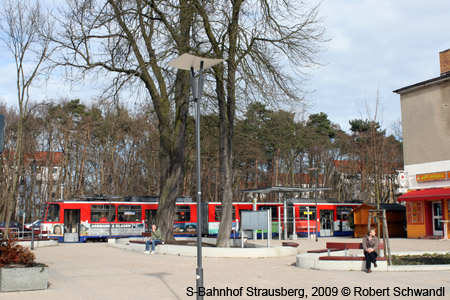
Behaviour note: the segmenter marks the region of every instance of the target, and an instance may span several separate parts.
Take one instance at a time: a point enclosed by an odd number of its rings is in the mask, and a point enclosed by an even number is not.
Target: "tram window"
[[[60,205],[58,204],[50,204],[48,209],[46,221],[49,222],[59,222],[60,220]]]
[[[266,206],[261,206],[260,205],[259,210],[271,210],[272,220],[273,221],[278,221],[278,206],[270,206],[264,205]]]
[[[147,229],[150,230],[152,224],[156,224],[156,216],[157,210],[155,209],[148,209],[146,210],[145,211],[145,218],[147,226]]]
[[[307,206],[300,206],[299,208],[299,212],[300,220],[308,220],[308,215]],[[316,218],[316,210],[315,206],[309,206],[309,220],[315,220]]]
[[[239,218],[240,216],[239,220],[242,220],[242,212],[245,211],[252,211],[252,209],[239,209]]]
[[[118,205],[118,214],[117,212],[119,222],[136,222],[136,221],[140,222],[142,217],[141,208],[141,206],[137,205]]]
[[[222,206],[215,206],[215,219],[216,221],[220,221],[221,219]],[[232,220],[233,222],[236,218],[236,209],[233,205],[232,210]]]
[[[190,221],[190,206],[176,206],[175,217],[175,221],[181,222]]]
[[[343,206],[338,206],[336,210],[337,218],[337,220],[346,221],[350,212],[352,208],[351,207]]]
[[[115,221],[115,205],[92,205],[91,208],[91,221],[94,222],[111,222]]]

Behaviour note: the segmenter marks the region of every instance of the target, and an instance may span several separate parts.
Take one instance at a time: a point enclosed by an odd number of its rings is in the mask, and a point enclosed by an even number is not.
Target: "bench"
[[[363,249],[362,244],[363,243],[345,243],[327,242],[326,245],[328,256],[323,256],[319,257],[319,260],[365,260],[365,256],[348,256],[348,250],[353,249]],[[330,252],[333,251],[341,251],[344,250],[346,255],[342,256],[330,256]],[[378,249],[384,249],[384,244],[379,242],[377,250]],[[377,260],[386,260],[386,257],[378,257]],[[310,252],[313,253],[322,253],[320,252]]]
[[[325,252],[329,253],[335,251],[341,251],[341,249],[329,249],[326,248],[324,249],[308,250],[307,253],[325,253]]]
[[[146,244],[146,241],[140,240],[129,240],[129,243],[142,244]]]

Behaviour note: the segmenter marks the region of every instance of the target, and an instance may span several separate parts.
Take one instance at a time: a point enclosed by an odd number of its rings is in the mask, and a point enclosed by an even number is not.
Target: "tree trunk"
[[[182,190],[183,185],[187,119],[189,108],[190,75],[188,71],[178,70],[175,79],[175,116],[171,117],[169,106],[169,99],[165,99],[166,103],[161,103],[159,115],[160,147],[160,170],[161,174],[160,199],[156,218],[164,239],[170,242],[174,242],[173,231],[173,225],[175,217],[176,203],[176,199]],[[193,14],[192,10],[187,0],[180,0],[180,13],[178,49],[180,55],[188,51],[190,40],[190,31]]]
[[[232,174],[233,158],[233,147],[234,125],[236,98],[236,92],[237,50],[238,45],[237,43],[239,28],[239,15],[243,1],[234,1],[233,6],[231,21],[228,27],[229,43],[229,47],[227,63],[227,69],[226,87],[227,97],[225,97],[223,66],[219,66],[216,70],[216,88],[218,100],[220,124],[220,142],[219,151],[220,165],[221,191],[220,195],[222,204],[221,220],[217,240],[217,246],[222,247],[228,247],[232,225],[233,178]]]
[[[23,113],[21,108],[20,112],[20,116],[18,121],[17,138],[17,146],[14,154],[13,167],[13,176],[12,181],[13,181],[11,193],[6,205],[6,209],[5,224],[4,233],[6,234],[6,238],[9,238],[8,232],[9,230],[9,225],[12,219],[17,202],[17,195],[19,187],[22,157],[23,128]]]
[[[161,176],[160,199],[156,219],[163,235],[163,239],[170,242],[174,242],[173,233],[173,224],[175,216],[176,203],[176,199],[183,187],[184,169],[184,159],[186,136],[187,118],[189,106],[188,104],[189,96],[189,76],[188,72],[180,70],[177,72],[176,87],[175,87],[177,96],[176,103],[176,114],[173,139],[171,135],[170,124],[162,124],[160,120],[160,164]]]

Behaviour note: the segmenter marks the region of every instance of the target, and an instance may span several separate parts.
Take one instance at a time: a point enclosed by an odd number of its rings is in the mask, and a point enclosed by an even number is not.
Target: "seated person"
[[[154,224],[152,224],[152,231],[150,239],[146,241],[146,249],[144,253],[149,253],[149,248],[151,242],[152,246],[150,254],[154,254],[155,250],[156,244],[164,244],[164,243],[160,229]]]

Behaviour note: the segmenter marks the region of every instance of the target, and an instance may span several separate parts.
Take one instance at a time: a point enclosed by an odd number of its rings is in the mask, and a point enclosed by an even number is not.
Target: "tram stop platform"
[[[322,243],[318,243],[317,247],[313,247],[315,242],[307,241],[307,248],[296,256],[296,266],[300,268],[318,270],[341,271],[365,271],[365,262],[362,250],[359,249],[335,251],[331,251],[331,255],[337,259],[320,259],[320,257],[325,257],[329,255],[326,251],[318,253],[307,253],[311,250],[326,249],[319,247],[325,245],[324,241],[328,242],[351,243],[360,242],[362,239],[346,238],[322,238]],[[391,255],[419,255],[427,253],[445,254],[450,252],[450,241],[440,240],[435,240],[435,242],[421,243],[421,240],[414,239],[390,238],[391,250]],[[450,271],[450,265],[388,265],[387,257],[383,254],[383,250],[380,250],[382,255],[377,261],[377,268],[371,268],[372,272],[389,272],[422,271]],[[344,259],[347,255],[348,259]]]
[[[107,243],[61,243],[57,246],[36,248],[33,252],[37,261],[48,265],[48,290],[37,291],[0,293],[0,300],[26,300],[31,299],[60,300],[76,300],[85,299],[90,300],[123,299],[146,300],[168,300],[195,299],[197,295],[191,295],[187,292],[196,287],[196,278],[197,258],[192,256],[165,255],[156,253],[151,255],[138,251],[129,251],[111,246]],[[296,240],[299,245],[294,255],[260,258],[236,257],[203,257],[204,286],[208,288],[240,290],[269,289],[295,289],[304,292],[305,298],[325,299],[325,297],[312,297],[313,293],[321,289],[330,288],[360,290],[367,291],[371,289],[386,290],[390,289],[390,296],[376,297],[378,299],[425,299],[424,297],[409,295],[395,298],[393,292],[395,288],[407,292],[412,288],[433,289],[445,288],[445,296],[432,299],[447,299],[450,292],[449,271],[436,269],[432,271],[419,270],[414,272],[374,272],[369,274],[359,271],[333,270],[319,270],[297,267],[296,262],[297,255],[305,253],[309,250],[325,248],[327,242],[360,242],[360,239],[324,237],[317,242],[303,238]],[[392,252],[399,253],[450,251],[450,242],[433,240],[403,239],[390,239]],[[244,293],[241,297],[231,296],[226,297],[212,296],[206,299],[238,299],[242,300],[267,299],[298,299],[298,297],[265,297],[251,296]],[[332,299],[369,299],[362,296],[344,296],[340,294]],[[265,239],[251,242],[262,247],[266,245]],[[280,247],[283,241],[271,240],[271,246]]]

